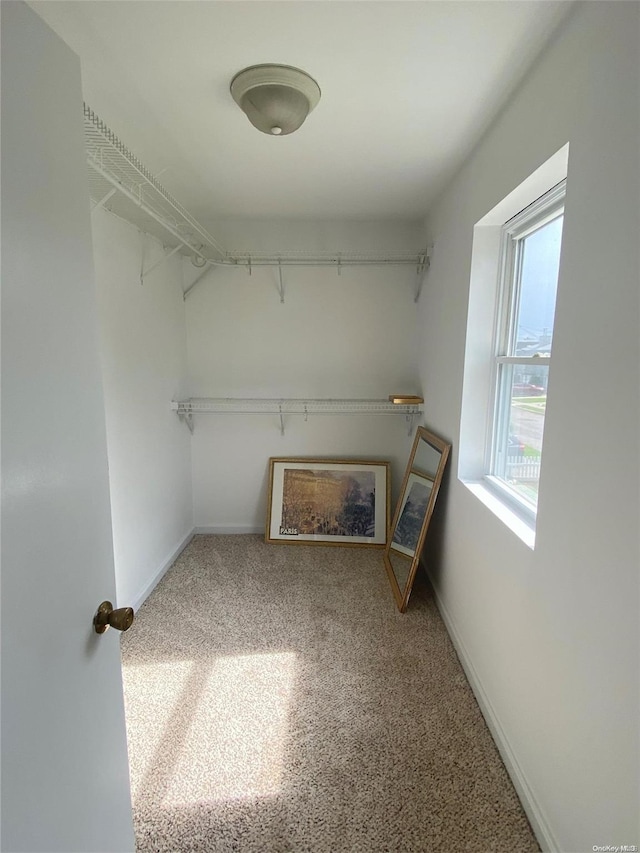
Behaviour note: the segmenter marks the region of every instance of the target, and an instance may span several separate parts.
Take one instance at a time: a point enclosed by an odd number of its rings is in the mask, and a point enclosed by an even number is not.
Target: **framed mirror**
[[[423,427],[418,427],[392,523],[391,535],[384,552],[384,562],[397,606],[401,613],[405,612],[417,570],[420,556],[451,446]]]

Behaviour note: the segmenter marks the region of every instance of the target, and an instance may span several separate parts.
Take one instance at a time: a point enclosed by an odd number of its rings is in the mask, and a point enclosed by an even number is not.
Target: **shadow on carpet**
[[[540,850],[461,668],[425,579],[417,583],[406,615],[396,612],[379,550],[265,544],[260,536],[196,536],[141,609],[132,628],[121,640],[137,850],[141,853],[227,853],[436,853],[440,851],[525,853]]]

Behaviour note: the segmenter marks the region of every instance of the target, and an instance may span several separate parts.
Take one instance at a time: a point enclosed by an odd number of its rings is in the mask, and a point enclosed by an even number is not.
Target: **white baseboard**
[[[216,534],[220,535],[227,534],[264,534],[265,531],[263,526],[258,527],[249,525],[228,525],[226,526],[210,526],[196,527],[194,533],[197,534]]]
[[[191,541],[196,531],[192,530],[184,537],[178,545],[163,562],[153,577],[135,598],[131,605],[136,612],[154,589],[164,575]]]
[[[561,849],[539,803],[536,798],[517,759],[498,716],[485,690],[458,631],[432,582],[437,606],[459,658],[487,725],[491,733],[537,839],[543,851],[553,852]]]

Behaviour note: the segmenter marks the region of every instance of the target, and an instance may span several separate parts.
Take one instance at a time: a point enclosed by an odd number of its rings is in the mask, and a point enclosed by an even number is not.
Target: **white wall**
[[[186,300],[191,396],[350,398],[386,398],[390,393],[417,392],[418,384],[415,362],[416,343],[415,266],[384,268],[347,268],[339,276],[335,268],[290,268],[284,270],[285,302],[280,304],[276,269],[254,268],[251,277],[243,270],[216,269],[191,292]],[[196,416],[192,449],[195,526],[234,530],[262,530],[265,522],[268,460],[272,456],[327,456],[389,459],[393,462],[396,488],[412,443],[403,416],[331,416],[287,417],[284,437],[280,435],[278,416],[255,415]],[[262,250],[304,248],[310,251],[419,251],[420,230],[408,223],[244,223],[212,226],[228,245],[241,250],[246,244]]]
[[[190,434],[170,408],[171,400],[184,397],[187,389],[186,337],[181,264],[176,255],[152,271],[141,286],[140,269],[143,238],[136,228],[101,209],[92,214],[93,236],[105,398],[117,595],[120,606],[138,606],[159,576],[166,569],[193,529],[190,444]],[[161,257],[162,246],[148,235],[144,238],[145,268]]]
[[[577,7],[431,213],[426,227],[436,247],[420,308],[420,374],[426,398],[426,418],[433,428],[453,441],[453,460],[426,562],[451,629],[544,847],[566,851],[591,851],[594,845],[639,844],[638,807],[638,573],[638,431],[639,353],[638,349],[639,213],[639,4],[592,2]],[[528,549],[456,477],[473,225],[565,143],[570,143],[566,210],[535,550]]]

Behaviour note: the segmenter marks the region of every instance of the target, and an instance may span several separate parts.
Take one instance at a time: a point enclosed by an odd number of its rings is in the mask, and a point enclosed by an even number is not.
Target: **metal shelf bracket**
[[[181,408],[176,407],[179,419],[186,424],[192,436],[194,432],[194,427],[193,412],[189,410],[189,403],[184,403],[180,405],[185,407]],[[172,409],[174,406],[172,403]]]
[[[207,264],[204,269],[184,292],[183,295],[183,299],[185,302],[188,296],[196,287],[203,279],[216,269],[216,267]]]
[[[114,196],[117,191],[116,187],[112,187],[100,200],[94,203],[90,212],[93,213],[101,208]]]
[[[162,257],[145,270],[142,270],[141,275],[141,283],[143,283],[145,278],[155,269],[164,263],[175,254],[183,248],[179,245],[169,251],[165,251]]]
[[[280,303],[284,305],[285,299],[285,294],[283,278],[282,265],[280,261],[278,261],[278,276],[279,278],[278,287],[280,298]]]
[[[414,302],[417,303],[420,297],[427,272],[430,266],[432,249],[433,251],[433,246],[429,246],[424,253],[419,256],[417,271],[417,278],[414,298]]]

